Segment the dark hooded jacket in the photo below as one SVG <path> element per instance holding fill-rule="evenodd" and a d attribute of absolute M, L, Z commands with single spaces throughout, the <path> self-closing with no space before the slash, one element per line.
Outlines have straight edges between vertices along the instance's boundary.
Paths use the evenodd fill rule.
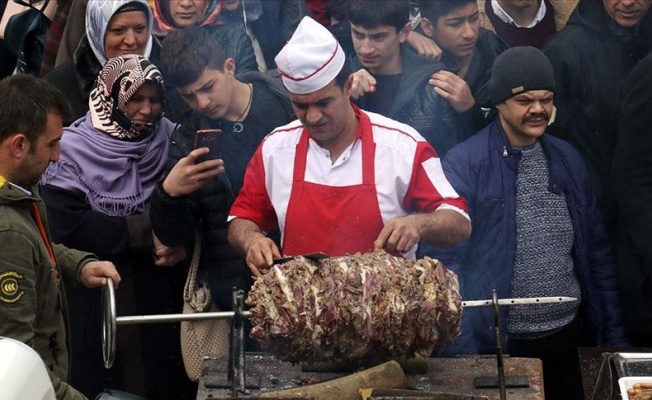
<path fill-rule="evenodd" d="M 235 287 L 248 291 L 251 285 L 249 270 L 242 257 L 232 250 L 228 243 L 228 227 L 227 218 L 231 206 L 239 189 L 237 182 L 242 182 L 247 163 L 257 148 L 262 138 L 275 128 L 290 122 L 295 118 L 287 93 L 280 80 L 258 72 L 250 72 L 238 75 L 239 81 L 253 84 L 255 94 L 258 86 L 266 86 L 278 103 L 264 109 L 255 107 L 255 100 L 244 123 L 247 124 L 247 118 L 255 118 L 259 127 L 265 127 L 255 132 L 245 131 L 241 134 L 222 133 L 220 145 L 227 171 L 216 178 L 203 184 L 199 189 L 187 196 L 172 198 L 162 190 L 162 180 L 153 194 L 150 212 L 152 226 L 157 235 L 163 243 L 171 246 L 184 245 L 188 250 L 188 254 L 192 254 L 196 229 L 200 230 L 203 242 L 200 264 L 200 279 L 208 282 L 212 297 L 221 310 L 232 310 L 231 289 Z M 209 119 L 189 110 L 182 120 L 180 126 L 173 134 L 167 162 L 164 173 L 164 178 L 182 157 L 186 157 L 194 148 L 195 131 L 202 129 L 222 127 L 220 120 Z"/>
<path fill-rule="evenodd" d="M 620 118 L 618 143 L 614 154 L 613 171 L 613 181 L 619 208 L 619 228 L 616 244 L 619 278 L 625 326 L 632 337 L 632 345 L 650 345 L 649 339 L 652 334 L 652 245 L 652 175 L 652 128 L 652 114 L 650 106 L 652 102 L 652 53 L 649 53 L 630 73 L 624 83 Z M 638 337 L 647 337 L 647 343 L 638 342 Z"/>
<path fill-rule="evenodd" d="M 597 194 L 599 207 L 603 215 L 608 233 L 612 233 L 616 216 L 612 191 L 609 186 L 613 153 L 617 141 L 618 119 L 618 94 L 624 78 L 650 50 L 652 43 L 652 12 L 648 12 L 637 29 L 620 28 L 608 15 L 601 1 L 582 0 L 572 14 L 565 28 L 552 37 L 543 49 L 553 65 L 556 80 L 555 103 L 557 110 L 556 120 L 550 127 L 551 133 L 568 141 L 580 152 L 586 162 L 590 177 Z"/>

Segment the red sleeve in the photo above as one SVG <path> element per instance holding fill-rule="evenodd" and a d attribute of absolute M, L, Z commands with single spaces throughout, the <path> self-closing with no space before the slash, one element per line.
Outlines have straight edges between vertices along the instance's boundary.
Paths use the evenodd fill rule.
<path fill-rule="evenodd" d="M 265 168 L 262 155 L 262 143 L 253 156 L 246 168 L 243 185 L 230 211 L 230 216 L 248 219 L 254 222 L 264 231 L 268 232 L 276 228 L 278 224 L 275 212 L 267 191 L 265 183 Z"/>
<path fill-rule="evenodd" d="M 412 179 L 409 185 L 404 201 L 404 207 L 409 210 L 416 212 L 431 212 L 444 205 L 454 207 L 468 215 L 468 210 L 467 205 L 464 199 L 458 195 L 444 174 L 440 159 L 433 148 L 426 142 L 419 142 L 415 155 L 412 173 Z"/>

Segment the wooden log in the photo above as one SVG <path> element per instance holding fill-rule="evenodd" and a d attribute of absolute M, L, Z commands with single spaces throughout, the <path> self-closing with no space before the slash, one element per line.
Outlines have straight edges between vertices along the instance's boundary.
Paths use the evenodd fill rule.
<path fill-rule="evenodd" d="M 300 364 L 301 366 L 302 372 L 322 372 L 345 373 L 353 373 L 358 370 L 363 369 L 372 368 L 374 364 L 339 361 L 323 362 L 320 361 L 316 362 L 305 362 Z M 396 359 L 403 371 L 409 375 L 428 374 L 428 358 L 413 358 L 411 359 Z"/>
<path fill-rule="evenodd" d="M 345 400 L 359 400 L 359 389 L 368 387 L 381 388 L 405 388 L 407 385 L 407 378 L 400 366 L 396 361 L 391 361 L 372 368 L 361 371 L 357 373 L 317 384 L 279 391 L 261 394 L 258 398 L 312 398 L 315 400 L 330 400 L 334 399 Z"/>
<path fill-rule="evenodd" d="M 453 393 L 438 392 L 400 389 L 390 389 L 367 388 L 359 390 L 360 396 L 362 400 L 417 400 L 489 400 L 489 398 L 485 396 L 470 395 Z"/>

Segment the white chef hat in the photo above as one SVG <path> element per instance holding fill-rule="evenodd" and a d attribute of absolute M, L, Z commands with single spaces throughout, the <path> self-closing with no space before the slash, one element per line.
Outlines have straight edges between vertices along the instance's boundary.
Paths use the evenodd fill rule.
<path fill-rule="evenodd" d="M 292 37 L 275 58 L 278 70 L 285 86 L 289 92 L 297 94 L 305 94 L 317 91 L 325 87 L 337 76 L 345 62 L 345 53 L 330 31 L 310 17 L 304 17 L 296 29 Z"/>

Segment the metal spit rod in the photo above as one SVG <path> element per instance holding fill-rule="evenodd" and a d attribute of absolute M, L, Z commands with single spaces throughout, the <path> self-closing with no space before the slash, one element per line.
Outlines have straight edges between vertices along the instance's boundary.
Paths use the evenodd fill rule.
<path fill-rule="evenodd" d="M 117 325 L 130 325 L 154 323 L 160 323 L 186 321 L 216 319 L 232 319 L 235 314 L 233 311 L 221 311 L 219 312 L 203 312 L 183 314 L 171 314 L 147 315 L 127 316 L 117 317 L 116 320 Z M 249 318 L 252 314 L 248 311 L 244 311 L 241 315 L 245 318 Z"/>
<path fill-rule="evenodd" d="M 187 314 L 171 314 L 149 315 L 138 315 L 117 317 L 116 320 L 117 325 L 128 325 L 154 323 L 160 323 L 199 320 L 218 319 L 232 319 L 235 314 L 233 311 L 222 311 L 220 312 L 206 312 Z M 521 298 L 507 299 L 498 299 L 498 306 L 542 304 L 568 302 L 578 300 L 573 297 L 562 297 Z M 478 300 L 474 301 L 462 301 L 462 307 L 469 307 L 492 306 L 494 300 Z M 249 318 L 252 312 L 244 311 L 241 315 L 245 318 Z"/>

